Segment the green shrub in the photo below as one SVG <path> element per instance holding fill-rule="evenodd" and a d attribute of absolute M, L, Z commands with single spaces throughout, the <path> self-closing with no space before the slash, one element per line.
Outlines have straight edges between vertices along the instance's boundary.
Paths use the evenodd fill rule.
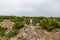
<path fill-rule="evenodd" d="M 26 40 L 26 38 L 22 37 L 23 38 L 18 37 L 18 40 Z"/>
<path fill-rule="evenodd" d="M 52 19 L 42 19 L 44 20 L 40 20 L 40 24 L 41 28 L 46 29 L 48 31 L 50 31 L 56 27 L 56 21 L 55 21 Z"/>
<path fill-rule="evenodd" d="M 60 22 L 56 22 L 56 25 L 59 29 L 60 27 Z"/>
<path fill-rule="evenodd" d="M 24 25 L 22 22 L 18 22 L 14 25 L 13 29 L 19 29 L 25 26 Z"/>
<path fill-rule="evenodd" d="M 1 27 L 0 25 L 0 36 L 4 36 L 7 29 L 8 28 Z"/>
<path fill-rule="evenodd" d="M 8 34 L 4 35 L 8 38 L 14 37 L 14 36 L 18 34 L 19 30 L 17 29 L 13 29 L 15 30 L 11 30 Z"/>

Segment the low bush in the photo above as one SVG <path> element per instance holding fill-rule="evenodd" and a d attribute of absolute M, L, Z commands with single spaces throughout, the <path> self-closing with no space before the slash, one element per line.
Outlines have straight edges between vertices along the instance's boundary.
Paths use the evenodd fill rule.
<path fill-rule="evenodd" d="M 25 26 L 24 25 L 22 22 L 18 22 L 14 25 L 13 29 L 19 29 Z"/>
<path fill-rule="evenodd" d="M 1 27 L 0 25 L 0 36 L 4 36 L 7 29 L 8 28 Z"/>
<path fill-rule="evenodd" d="M 8 34 L 4 35 L 8 38 L 14 37 L 14 36 L 18 34 L 19 30 L 17 29 L 13 29 L 15 30 L 11 30 Z"/>

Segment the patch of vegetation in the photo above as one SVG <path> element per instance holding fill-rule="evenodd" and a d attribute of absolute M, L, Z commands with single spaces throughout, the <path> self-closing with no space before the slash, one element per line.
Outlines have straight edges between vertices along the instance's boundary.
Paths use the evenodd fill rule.
<path fill-rule="evenodd" d="M 20 37 L 22 38 L 18 37 L 18 40 L 26 40 L 26 38 L 22 37 Z"/>
<path fill-rule="evenodd" d="M 4 36 L 7 29 L 8 28 L 1 27 L 0 25 L 0 35 L 1 37 Z"/>
<path fill-rule="evenodd" d="M 60 29 L 60 21 L 57 20 L 53 18 L 48 18 L 46 19 L 40 20 L 40 25 L 42 29 L 47 29 L 45 30 L 50 31 L 54 29 L 54 28 L 58 28 L 59 27 Z"/>
<path fill-rule="evenodd" d="M 55 28 L 60 28 L 60 17 L 43 17 L 45 16 L 38 17 L 29 17 L 21 16 L 23 17 L 13 16 L 0 16 L 1 21 L 5 19 L 11 20 L 12 22 L 16 23 L 13 28 L 14 29 L 19 29 L 23 27 L 24 27 L 24 23 L 29 24 L 30 24 L 30 19 L 32 18 L 34 26 L 35 25 L 37 24 L 35 23 L 39 23 L 42 29 L 47 29 L 45 30 L 50 31 Z"/>
<path fill-rule="evenodd" d="M 16 22 L 13 28 L 14 29 L 19 29 L 25 26 L 24 25 L 22 22 Z"/>
<path fill-rule="evenodd" d="M 18 34 L 19 32 L 19 30 L 17 29 L 13 29 L 15 30 L 11 30 L 8 34 L 4 35 L 8 38 L 11 38 Z"/>
<path fill-rule="evenodd" d="M 25 26 L 24 25 L 22 22 L 16 22 L 14 26 L 13 26 L 11 31 L 7 34 L 5 35 L 7 38 L 11 38 L 18 34 L 19 33 L 19 29 L 20 29 Z"/>

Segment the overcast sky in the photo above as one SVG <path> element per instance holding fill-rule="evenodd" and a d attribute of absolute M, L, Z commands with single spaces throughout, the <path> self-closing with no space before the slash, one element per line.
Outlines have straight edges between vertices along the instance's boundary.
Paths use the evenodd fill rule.
<path fill-rule="evenodd" d="M 60 0 L 0 0 L 0 15 L 10 15 L 23 16 L 59 16 L 60 18 Z"/>

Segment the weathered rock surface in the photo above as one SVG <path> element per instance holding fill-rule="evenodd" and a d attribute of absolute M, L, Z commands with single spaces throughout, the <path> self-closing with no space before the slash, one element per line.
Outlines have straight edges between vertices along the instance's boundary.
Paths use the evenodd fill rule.
<path fill-rule="evenodd" d="M 21 30 L 20 28 L 20 32 L 14 37 L 9 39 L 10 40 L 18 40 L 18 37 L 23 37 L 27 39 L 25 40 L 60 40 L 60 29 L 56 28 L 58 29 L 53 29 L 52 32 L 49 32 L 45 30 L 41 29 L 41 26 L 40 28 L 37 24 L 37 26 L 27 25 L 25 23 L 25 28 L 24 26 Z M 11 25 L 9 24 L 13 25 L 10 23 L 13 23 L 9 21 L 5 22 L 7 21 L 3 22 L 3 24 L 9 23 L 7 24 Z M 3 40 L 7 40 L 5 37 L 1 37 L 0 39 Z M 8 26 L 7 25 L 7 27 L 8 27 Z M 9 27 L 10 27 L 11 26 L 9 26 Z"/>
<path fill-rule="evenodd" d="M 3 20 L 3 22 L 0 22 L 0 26 L 5 27 L 9 29 L 12 29 L 13 25 L 14 27 L 14 22 L 12 22 L 9 20 Z"/>
<path fill-rule="evenodd" d="M 18 33 L 17 37 L 24 37 L 28 40 L 60 40 L 60 32 L 54 32 L 56 33 L 52 32 L 47 32 L 47 31 L 34 26 L 29 25 L 21 29 L 19 35 Z"/>

